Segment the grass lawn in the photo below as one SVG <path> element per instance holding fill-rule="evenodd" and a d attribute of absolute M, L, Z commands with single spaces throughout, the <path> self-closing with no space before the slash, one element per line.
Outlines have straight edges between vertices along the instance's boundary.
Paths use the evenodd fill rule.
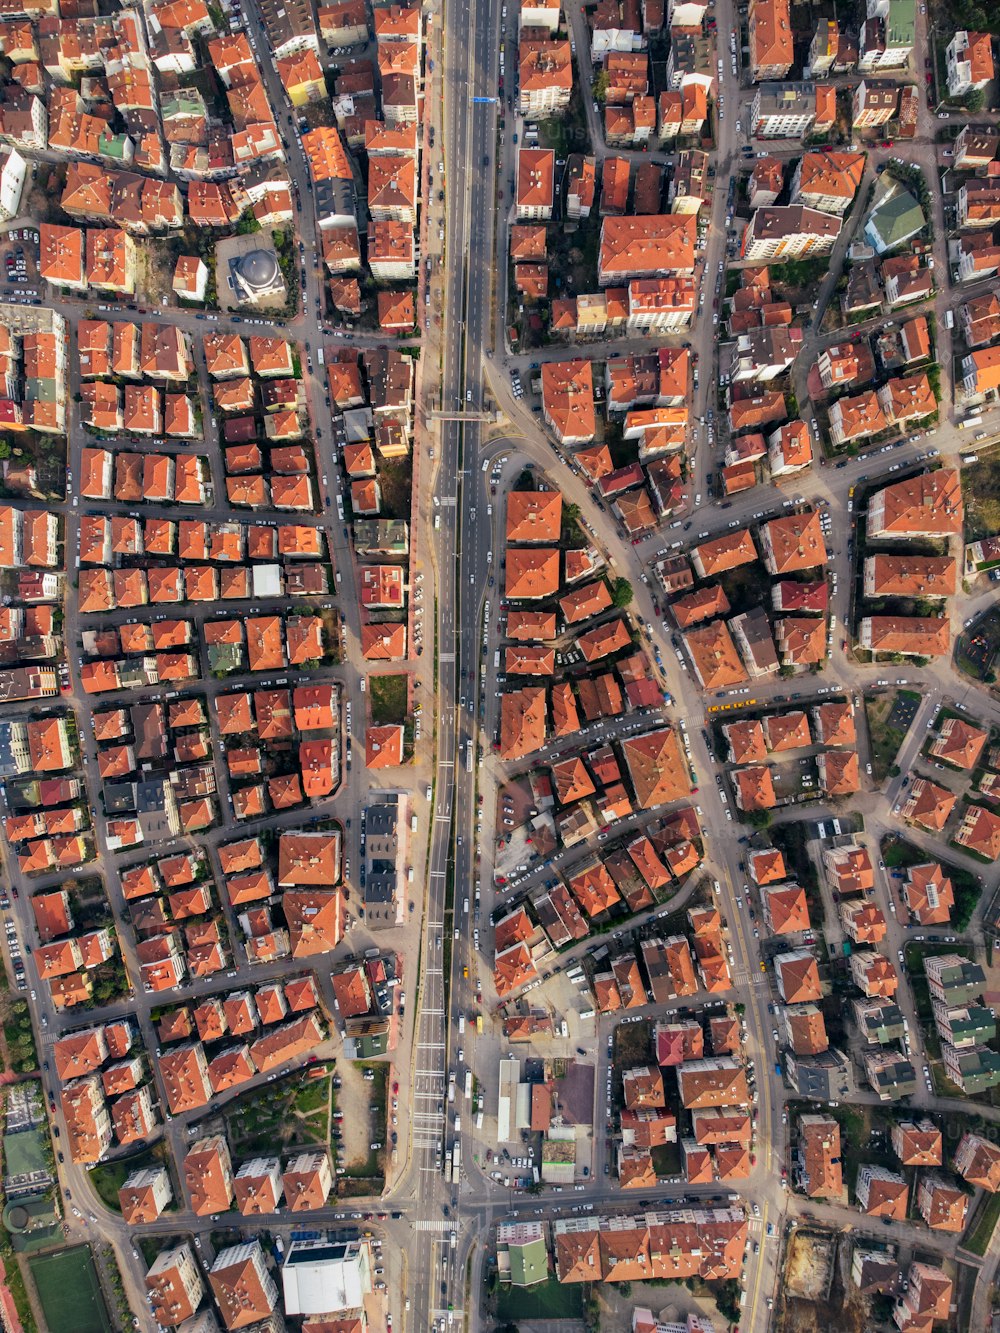
<path fill-rule="evenodd" d="M 667 1143 L 650 1148 L 650 1154 L 656 1176 L 660 1178 L 675 1176 L 682 1172 L 679 1146 L 675 1143 Z"/>
<path fill-rule="evenodd" d="M 85 1245 L 33 1257 L 29 1262 L 50 1333 L 110 1333 L 111 1326 L 89 1246 Z"/>
<path fill-rule="evenodd" d="M 91 1184 L 102 1202 L 109 1208 L 116 1212 L 120 1212 L 118 1192 L 129 1175 L 135 1170 L 165 1165 L 165 1153 L 161 1144 L 152 1148 L 130 1156 L 97 1165 L 89 1174 Z"/>
<path fill-rule="evenodd" d="M 967 1228 L 964 1248 L 980 1256 L 985 1254 L 1000 1215 L 1000 1193 L 985 1195 L 978 1210 L 975 1214 L 971 1228 Z"/>
<path fill-rule="evenodd" d="M 579 1319 L 582 1312 L 582 1284 L 560 1284 L 554 1277 L 543 1283 L 539 1283 L 527 1288 L 502 1287 L 498 1295 L 497 1316 L 500 1322 L 507 1323 L 533 1319 Z"/>
<path fill-rule="evenodd" d="M 373 723 L 377 725 L 402 724 L 405 720 L 407 707 L 407 676 L 401 673 L 393 675 L 371 676 L 369 680 L 370 703 Z"/>
<path fill-rule="evenodd" d="M 259 1088 L 239 1099 L 227 1113 L 226 1119 L 234 1150 L 244 1155 L 264 1151 L 277 1151 L 301 1144 L 327 1143 L 330 1130 L 329 1077 L 312 1080 L 303 1071 L 263 1088 Z"/>

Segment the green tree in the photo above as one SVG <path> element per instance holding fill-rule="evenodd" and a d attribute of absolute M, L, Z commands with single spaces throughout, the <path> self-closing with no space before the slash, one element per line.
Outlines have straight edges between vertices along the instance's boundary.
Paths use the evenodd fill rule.
<path fill-rule="evenodd" d="M 612 589 L 612 600 L 615 607 L 619 609 L 624 609 L 632 603 L 634 596 L 634 591 L 631 583 L 626 578 L 617 578 Z"/>
<path fill-rule="evenodd" d="M 261 225 L 255 216 L 251 208 L 247 208 L 241 215 L 237 223 L 236 230 L 237 235 L 252 234 L 261 231 Z"/>
<path fill-rule="evenodd" d="M 981 89 L 973 89 L 966 93 L 962 100 L 964 106 L 970 112 L 977 113 L 982 110 L 985 104 L 985 92 Z"/>
<path fill-rule="evenodd" d="M 600 102 L 606 101 L 610 82 L 610 76 L 606 70 L 601 70 L 593 80 L 592 89 L 594 98 Z"/>
<path fill-rule="evenodd" d="M 752 826 L 759 829 L 765 829 L 769 827 L 772 821 L 772 813 L 768 810 L 754 810 L 745 813 L 745 820 Z"/>

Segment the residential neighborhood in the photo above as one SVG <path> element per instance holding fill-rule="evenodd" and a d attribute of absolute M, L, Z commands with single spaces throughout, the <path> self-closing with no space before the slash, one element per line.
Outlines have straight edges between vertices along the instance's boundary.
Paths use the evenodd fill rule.
<path fill-rule="evenodd" d="M 985 1330 L 1000 1322 L 1000 1060 L 995 1009 L 1000 1000 L 1000 499 L 1000 18 L 966 0 L 867 0 L 846 8 L 762 0 L 432 3 L 57 0 L 0 15 L 0 1060 L 3 1213 L 0 1219 L 0 1321 L 9 1333 L 345 1333 L 558 1328 L 665 1333 Z"/>

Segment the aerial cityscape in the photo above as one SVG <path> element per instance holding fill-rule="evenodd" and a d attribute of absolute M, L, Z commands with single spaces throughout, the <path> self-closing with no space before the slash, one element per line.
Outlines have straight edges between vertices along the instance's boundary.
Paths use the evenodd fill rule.
<path fill-rule="evenodd" d="M 0 12 L 0 1316 L 3 1333 L 612 1333 L 999 1333 L 1000 1310 L 1000 459 L 1000 8 L 971 0 L 413 0 L 15 0 Z"/>

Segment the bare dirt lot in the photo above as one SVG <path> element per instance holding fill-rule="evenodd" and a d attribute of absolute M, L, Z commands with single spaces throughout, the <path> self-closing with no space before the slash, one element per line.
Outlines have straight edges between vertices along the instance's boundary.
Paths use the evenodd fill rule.
<path fill-rule="evenodd" d="M 786 1261 L 785 1288 L 789 1295 L 813 1301 L 823 1300 L 829 1287 L 834 1251 L 833 1241 L 798 1229 L 790 1240 Z"/>

